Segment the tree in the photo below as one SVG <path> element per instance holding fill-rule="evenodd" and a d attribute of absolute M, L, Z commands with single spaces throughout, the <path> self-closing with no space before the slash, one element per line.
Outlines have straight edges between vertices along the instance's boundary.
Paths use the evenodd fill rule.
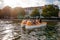
<path fill-rule="evenodd" d="M 2 10 L 2 14 L 3 18 L 10 18 L 11 16 L 11 7 L 7 6 L 5 6 Z"/>
<path fill-rule="evenodd" d="M 56 5 L 45 5 L 42 10 L 42 16 L 46 17 L 50 17 L 55 16 L 53 17 L 58 17 L 59 7 Z"/>
<path fill-rule="evenodd" d="M 3 18 L 2 13 L 2 9 L 0 9 L 0 19 Z"/>
<path fill-rule="evenodd" d="M 36 8 L 34 8 L 31 14 L 30 15 L 30 16 L 35 17 L 37 16 L 40 17 L 40 13 L 38 9 Z"/>
<path fill-rule="evenodd" d="M 15 7 L 13 10 L 13 12 L 12 16 L 15 18 L 19 18 L 23 16 L 24 18 L 25 14 L 25 10 L 23 8 L 19 7 Z"/>

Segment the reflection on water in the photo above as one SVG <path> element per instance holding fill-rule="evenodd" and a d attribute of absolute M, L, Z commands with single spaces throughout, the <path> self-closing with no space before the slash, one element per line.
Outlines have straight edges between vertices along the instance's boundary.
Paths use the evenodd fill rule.
<path fill-rule="evenodd" d="M 46 39 L 46 36 L 44 34 L 45 32 L 44 31 L 40 31 L 41 29 L 34 29 L 34 30 L 28 31 L 29 30 L 25 31 L 25 33 L 23 33 L 23 30 L 21 30 L 20 23 L 16 24 L 15 23 L 12 23 L 12 21 L 3 21 L 3 20 L 0 20 L 0 40 L 13 40 L 14 39 L 14 40 L 18 40 L 19 39 L 19 40 L 45 40 Z M 59 33 L 58 34 L 60 36 L 60 27 L 58 28 L 58 31 Z M 60 26 L 60 23 L 58 23 L 58 26 Z M 20 36 L 22 37 L 20 38 Z M 28 33 L 28 32 L 30 32 Z M 22 31 L 22 32 L 21 31 Z M 40 35 L 41 34 L 41 35 Z M 59 39 L 58 40 L 59 40 Z"/>
<path fill-rule="evenodd" d="M 4 21 L 0 20 L 0 40 L 11 40 L 15 38 L 13 37 L 16 37 L 20 35 L 20 26 L 19 28 L 20 25 L 12 23 L 12 21 Z"/>

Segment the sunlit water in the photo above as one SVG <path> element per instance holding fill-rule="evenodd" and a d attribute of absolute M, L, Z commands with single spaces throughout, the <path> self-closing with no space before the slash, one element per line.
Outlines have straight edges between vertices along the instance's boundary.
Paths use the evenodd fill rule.
<path fill-rule="evenodd" d="M 39 40 L 37 39 L 41 40 L 39 39 L 43 40 L 47 38 L 43 35 L 44 33 L 44 31 L 39 31 L 41 30 L 36 31 L 38 30 L 36 29 L 28 34 L 29 31 L 25 31 L 25 33 L 23 33 L 23 31 L 20 26 L 20 23 L 14 24 L 16 23 L 12 23 L 12 21 L 6 21 L 0 20 L 0 40 Z M 41 34 L 42 36 L 38 37 L 40 36 L 36 34 Z M 58 28 L 59 33 L 60 32 L 60 28 Z M 60 26 L 60 23 L 58 23 L 58 26 Z M 60 33 L 57 34 L 60 36 Z"/>
<path fill-rule="evenodd" d="M 20 35 L 19 31 L 20 33 L 20 25 L 12 23 L 12 21 L 4 21 L 0 20 L 0 40 L 12 40 L 16 38 L 14 37 L 18 37 Z"/>

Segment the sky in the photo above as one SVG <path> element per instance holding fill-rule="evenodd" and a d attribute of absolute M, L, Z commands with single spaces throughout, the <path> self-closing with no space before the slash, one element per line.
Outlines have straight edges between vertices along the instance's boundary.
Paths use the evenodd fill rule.
<path fill-rule="evenodd" d="M 4 3 L 0 2 L 0 9 L 2 5 L 3 7 L 8 5 L 9 6 L 13 8 L 17 6 L 25 8 L 26 7 L 31 7 L 40 6 L 44 6 L 46 4 L 54 4 L 59 6 L 60 8 L 60 0 L 2 0 L 3 2 Z"/>
<path fill-rule="evenodd" d="M 45 0 L 4 0 L 4 5 L 8 5 L 12 7 L 18 6 L 25 7 L 32 7 L 37 6 L 41 6 L 45 5 Z"/>

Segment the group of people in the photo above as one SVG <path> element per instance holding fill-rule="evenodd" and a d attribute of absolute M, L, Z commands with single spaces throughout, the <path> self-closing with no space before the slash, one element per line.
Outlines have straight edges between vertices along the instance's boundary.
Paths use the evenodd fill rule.
<path fill-rule="evenodd" d="M 33 25 L 37 25 L 41 24 L 41 20 L 39 19 L 27 19 L 25 20 L 24 20 L 20 23 L 23 24 L 30 26 Z"/>

